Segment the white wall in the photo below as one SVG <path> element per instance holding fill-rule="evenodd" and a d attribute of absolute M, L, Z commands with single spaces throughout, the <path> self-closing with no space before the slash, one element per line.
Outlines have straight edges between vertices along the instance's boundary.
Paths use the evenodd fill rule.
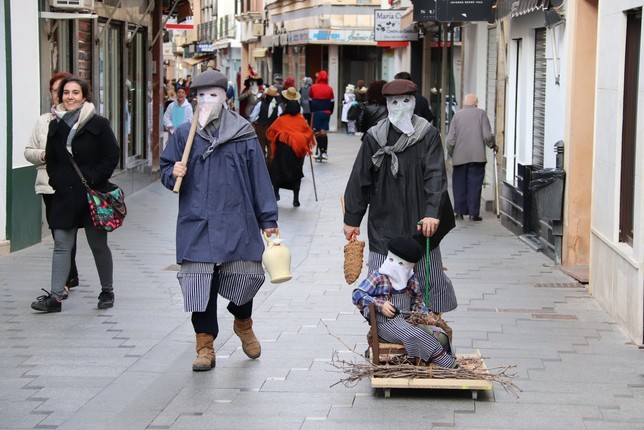
<path fill-rule="evenodd" d="M 546 30 L 546 56 L 547 60 L 546 91 L 545 131 L 544 138 L 544 168 L 556 167 L 556 154 L 554 150 L 555 143 L 564 139 L 565 125 L 563 119 L 567 108 L 565 104 L 566 98 L 566 66 L 568 31 L 566 25 L 565 24 Z M 556 75 L 559 75 L 559 84 L 556 83 Z M 555 50 L 558 50 L 558 54 L 555 58 Z M 555 49 L 555 41 L 558 47 Z M 568 143 L 564 141 L 564 145 Z"/>
<path fill-rule="evenodd" d="M 12 95 L 13 122 L 12 126 L 13 140 L 13 169 L 31 165 L 23 156 L 24 149 L 38 117 L 40 116 L 40 84 L 36 84 L 41 81 L 39 62 L 40 55 L 39 48 L 39 17 L 37 1 L 10 0 L 10 13 L 12 37 L 11 44 L 11 71 L 15 87 L 7 89 Z"/>
<path fill-rule="evenodd" d="M 634 224 L 634 246 L 619 242 L 619 200 L 621 165 L 621 147 L 622 137 L 626 16 L 623 11 L 644 5 L 644 0 L 616 0 L 611 2 L 599 2 L 595 119 L 595 131 L 592 192 L 593 197 L 591 227 L 591 284 L 593 294 L 601 305 L 615 318 L 636 343 L 642 344 L 644 336 L 644 210 L 642 206 L 644 170 L 644 60 L 644 42 L 640 47 L 640 59 L 638 101 L 638 125 L 636 141 L 636 161 Z"/>
<path fill-rule="evenodd" d="M 5 84 L 6 70 L 6 32 L 11 30 L 2 25 L 0 27 L 0 79 L 4 79 L 0 85 L 0 101 L 4 114 L 0 114 L 0 142 L 7 142 L 7 117 L 6 113 L 8 109 L 7 100 L 7 89 Z M 0 255 L 8 253 L 8 243 L 6 243 L 6 225 L 7 191 L 6 173 L 8 170 L 8 166 L 5 149 L 0 152 Z M 3 1 L 0 5 L 0 22 L 5 23 L 5 5 Z M 0 144 L 0 147 L 5 148 L 5 145 Z"/>

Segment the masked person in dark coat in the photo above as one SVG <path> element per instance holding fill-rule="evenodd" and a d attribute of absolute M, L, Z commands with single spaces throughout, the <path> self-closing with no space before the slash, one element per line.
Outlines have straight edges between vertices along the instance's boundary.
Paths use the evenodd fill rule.
<path fill-rule="evenodd" d="M 111 191 L 109 181 L 119 161 L 119 146 L 108 120 L 96 114 L 92 99 L 89 83 L 76 77 L 67 77 L 60 83 L 58 97 L 61 103 L 55 107 L 56 118 L 49 123 L 45 157 L 49 185 L 56 191 L 52 195 L 49 224 L 53 232 L 54 246 L 52 265 L 51 291 L 31 304 L 32 309 L 47 312 L 61 312 L 61 300 L 71 265 L 71 251 L 74 246 L 78 228 L 84 228 L 87 239 L 94 257 L 101 285 L 101 292 L 98 298 L 98 309 L 112 308 L 114 302 L 113 283 L 113 264 L 111 251 L 108 245 L 106 230 L 94 228 L 91 218 L 86 190 L 72 163 L 73 158 L 91 188 L 103 192 Z"/>
<path fill-rule="evenodd" d="M 359 235 L 361 222 L 368 208 L 369 271 L 377 270 L 386 258 L 388 242 L 396 237 L 417 235 L 420 242 L 425 246 L 426 238 L 430 238 L 430 292 L 429 309 L 438 313 L 450 311 L 456 308 L 457 302 L 451 280 L 444 274 L 439 245 L 441 238 L 454 227 L 455 223 L 452 207 L 447 190 L 447 181 L 442 144 L 438 130 L 426 120 L 414 114 L 416 86 L 412 81 L 396 79 L 383 86 L 383 94 L 387 100 L 388 118 L 369 129 L 356 158 L 344 195 L 345 201 L 344 232 L 348 241 L 354 234 Z M 426 255 L 413 267 L 422 286 L 426 284 Z"/>
<path fill-rule="evenodd" d="M 264 247 L 262 232 L 270 236 L 277 231 L 278 210 L 263 154 L 256 135 L 249 123 L 235 112 L 225 109 L 227 81 L 224 74 L 210 69 L 197 76 L 192 83 L 198 102 L 197 114 L 198 126 L 187 164 L 181 162 L 191 125 L 186 123 L 176 130 L 161 157 L 162 183 L 171 190 L 179 176 L 183 178 L 179 198 L 179 212 L 177 222 L 176 258 L 181 267 L 178 277 L 184 298 L 185 311 L 192 312 L 192 322 L 196 337 L 197 357 L 192 366 L 194 371 L 206 371 L 215 366 L 214 339 L 218 336 L 217 309 L 217 293 L 230 301 L 227 310 L 234 315 L 234 332 L 240 337 L 244 354 L 253 359 L 260 357 L 261 347 L 252 329 L 252 312 L 253 298 L 264 282 L 265 277 L 261 262 Z"/>
<path fill-rule="evenodd" d="M 293 86 L 287 90 L 283 90 L 282 95 L 286 101 L 284 114 L 273 123 L 266 133 L 268 139 L 271 143 L 274 158 L 271 164 L 270 173 L 276 197 L 279 200 L 279 188 L 293 190 L 293 207 L 300 207 L 299 194 L 300 186 L 303 175 L 303 165 L 305 156 L 311 153 L 311 147 L 313 143 L 313 132 L 300 112 L 301 108 L 299 103 L 300 95 Z"/>

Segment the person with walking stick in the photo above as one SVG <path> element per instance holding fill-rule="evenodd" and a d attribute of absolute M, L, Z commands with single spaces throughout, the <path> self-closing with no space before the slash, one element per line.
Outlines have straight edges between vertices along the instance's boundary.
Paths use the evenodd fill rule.
<path fill-rule="evenodd" d="M 345 190 L 344 234 L 347 240 L 360 233 L 360 224 L 368 208 L 369 272 L 374 271 L 382 265 L 388 253 L 388 242 L 398 236 L 421 236 L 416 239 L 425 246 L 427 236 L 430 238 L 430 275 L 428 308 L 435 313 L 449 312 L 458 306 L 452 282 L 444 273 L 439 244 L 441 240 L 455 225 L 453 210 L 449 199 L 443 151 L 439 131 L 425 119 L 414 114 L 416 85 L 408 80 L 396 79 L 383 86 L 382 91 L 387 100 L 388 118 L 368 130 L 357 156 Z M 421 285 L 425 285 L 427 258 L 425 254 L 414 266 L 414 271 L 419 278 Z"/>
<path fill-rule="evenodd" d="M 227 82 L 226 76 L 217 71 L 209 70 L 195 77 L 191 87 L 196 90 L 198 105 L 193 124 L 185 123 L 177 128 L 161 157 L 161 182 L 169 189 L 173 189 L 181 181 L 176 236 L 176 260 L 181 266 L 178 276 L 184 299 L 184 310 L 193 314 L 191 318 L 196 337 L 197 356 L 192 366 L 193 371 L 208 371 L 215 366 L 214 340 L 219 332 L 217 320 L 217 294 L 229 300 L 227 309 L 235 317 L 233 329 L 241 341 L 244 353 L 253 360 L 261 355 L 261 346 L 253 331 L 252 309 L 253 298 L 265 280 L 261 259 L 264 248 L 262 234 L 269 236 L 277 232 L 278 209 L 261 147 L 252 126 L 236 112 L 225 109 Z M 188 156 L 182 161 L 185 151 Z"/>

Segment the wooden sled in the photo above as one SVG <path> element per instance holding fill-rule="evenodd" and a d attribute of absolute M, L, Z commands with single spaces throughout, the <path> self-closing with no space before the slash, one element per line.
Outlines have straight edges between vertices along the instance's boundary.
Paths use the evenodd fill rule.
<path fill-rule="evenodd" d="M 462 390 L 471 390 L 472 399 L 477 400 L 479 390 L 493 390 L 492 382 L 488 380 L 478 379 L 460 379 L 454 378 L 446 379 L 424 378 L 407 378 L 373 377 L 370 378 L 372 387 L 377 390 L 382 389 L 385 398 L 389 398 L 391 394 L 391 389 L 439 389 Z M 376 318 L 375 306 L 372 302 L 370 305 L 370 330 L 368 335 L 369 351 L 372 364 L 377 365 L 385 364 L 393 360 L 398 357 L 407 355 L 403 344 L 387 343 L 379 339 Z M 456 358 L 479 358 L 483 364 L 483 368 L 487 371 L 478 349 L 472 354 L 458 354 Z"/>

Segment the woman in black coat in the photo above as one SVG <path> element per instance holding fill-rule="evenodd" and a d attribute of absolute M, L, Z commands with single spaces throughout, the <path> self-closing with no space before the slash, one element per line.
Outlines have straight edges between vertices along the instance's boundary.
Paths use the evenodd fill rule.
<path fill-rule="evenodd" d="M 386 103 L 386 99 L 382 94 L 382 88 L 387 82 L 383 80 L 372 81 L 367 90 L 366 97 L 367 101 L 362 110 L 358 122 L 358 130 L 364 134 L 373 126 L 383 119 L 387 118 L 388 113 Z"/>
<path fill-rule="evenodd" d="M 112 282 L 113 276 L 113 265 L 111 252 L 107 242 L 107 231 L 93 227 L 89 211 L 86 190 L 71 161 L 72 156 L 91 188 L 101 191 L 110 191 L 109 180 L 119 160 L 119 147 L 108 120 L 96 114 L 94 106 L 91 102 L 90 85 L 85 81 L 75 77 L 63 79 L 59 88 L 59 99 L 61 103 L 56 108 L 56 119 L 51 121 L 49 126 L 45 156 L 50 185 L 55 191 L 52 198 L 49 222 L 55 242 L 52 263 L 51 291 L 31 304 L 32 309 L 47 312 L 60 312 L 62 294 L 71 262 L 71 251 L 78 228 L 84 228 L 86 236 L 94 257 L 101 284 L 98 307 L 102 309 L 113 306 L 114 298 Z"/>

